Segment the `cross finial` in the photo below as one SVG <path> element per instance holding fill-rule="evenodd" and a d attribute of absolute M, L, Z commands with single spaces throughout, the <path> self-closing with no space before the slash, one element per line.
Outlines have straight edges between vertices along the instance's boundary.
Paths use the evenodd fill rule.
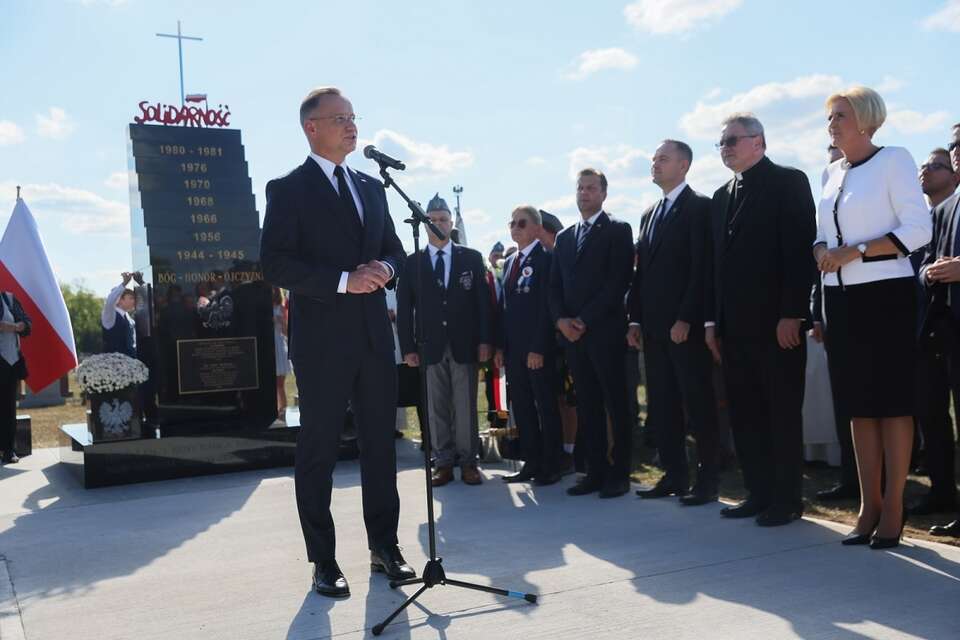
<path fill-rule="evenodd" d="M 177 35 L 169 34 L 157 33 L 156 36 L 161 37 L 175 38 L 178 42 L 178 48 L 180 72 L 180 82 L 181 104 L 185 103 L 184 79 L 183 72 L 183 64 L 182 41 L 187 40 L 202 41 L 203 39 L 199 37 L 183 36 L 181 30 L 181 23 L 179 19 L 177 22 Z"/>
<path fill-rule="evenodd" d="M 20 194 L 21 190 L 21 186 L 17 184 L 16 189 L 16 200 L 18 201 L 21 199 Z"/>

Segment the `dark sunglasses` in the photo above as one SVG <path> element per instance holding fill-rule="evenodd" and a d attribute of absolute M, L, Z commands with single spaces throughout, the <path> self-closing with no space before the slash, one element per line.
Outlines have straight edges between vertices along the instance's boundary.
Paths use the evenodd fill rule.
<path fill-rule="evenodd" d="M 925 163 L 920 166 L 920 172 L 928 170 L 932 171 L 939 170 L 944 170 L 952 172 L 953 170 L 951 166 L 940 162 L 933 162 L 929 163 Z"/>
<path fill-rule="evenodd" d="M 516 227 L 520 229 L 525 229 L 528 223 L 527 219 L 523 218 L 517 220 L 511 220 L 509 223 L 509 228 L 514 229 L 512 228 Z"/>
<path fill-rule="evenodd" d="M 725 147 L 732 147 L 736 146 L 741 139 L 746 139 L 751 138 L 760 137 L 760 134 L 750 134 L 752 135 L 733 136 L 729 136 L 720 140 L 715 146 L 718 150 Z"/>
<path fill-rule="evenodd" d="M 947 147 L 948 151 L 952 153 L 959 145 L 960 147 L 960 141 L 954 141 L 950 143 L 949 143 Z"/>

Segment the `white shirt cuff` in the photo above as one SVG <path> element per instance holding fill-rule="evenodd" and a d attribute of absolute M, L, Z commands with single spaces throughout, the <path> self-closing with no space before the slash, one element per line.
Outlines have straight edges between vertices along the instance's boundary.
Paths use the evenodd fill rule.
<path fill-rule="evenodd" d="M 636 326 L 641 326 L 641 323 L 637 322 L 629 322 L 629 326 L 631 327 Z"/>
<path fill-rule="evenodd" d="M 347 284 L 349 272 L 344 271 L 341 275 L 337 290 L 337 294 L 343 294 L 347 293 Z"/>
<path fill-rule="evenodd" d="M 393 279 L 395 272 L 391 264 L 387 262 L 383 261 L 378 261 L 379 263 L 385 267 L 388 271 L 390 275 L 390 279 Z"/>
<path fill-rule="evenodd" d="M 704 328 L 712 327 L 716 325 L 716 322 L 712 321 L 708 321 L 704 322 Z"/>

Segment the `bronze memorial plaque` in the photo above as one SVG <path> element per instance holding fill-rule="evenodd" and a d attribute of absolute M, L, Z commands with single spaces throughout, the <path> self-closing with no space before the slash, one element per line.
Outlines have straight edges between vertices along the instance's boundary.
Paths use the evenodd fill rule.
<path fill-rule="evenodd" d="M 257 337 L 249 337 L 177 340 L 177 357 L 179 393 L 183 395 L 214 392 L 247 390 L 259 388 L 259 377 L 257 353 Z"/>

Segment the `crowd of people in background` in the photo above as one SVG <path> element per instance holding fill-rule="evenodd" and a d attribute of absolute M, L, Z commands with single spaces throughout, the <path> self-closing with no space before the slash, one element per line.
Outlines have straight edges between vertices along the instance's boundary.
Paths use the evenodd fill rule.
<path fill-rule="evenodd" d="M 405 255 L 387 209 L 384 184 L 344 164 L 359 139 L 352 105 L 336 87 L 315 88 L 301 103 L 300 122 L 312 152 L 303 165 L 269 183 L 260 255 L 266 281 L 292 291 L 289 316 L 290 350 L 302 403 L 295 475 L 298 507 L 317 592 L 341 597 L 350 591 L 335 558 L 334 528 L 329 506 L 336 436 L 344 407 L 354 407 L 360 438 L 364 514 L 373 567 L 396 580 L 415 575 L 397 548 L 398 501 L 394 451 L 383 425 L 416 395 L 416 380 L 424 380 L 429 429 L 434 456 L 431 484 L 438 488 L 459 479 L 470 486 L 480 484 L 477 392 L 481 366 L 493 418 L 506 412 L 515 424 L 523 467 L 502 479 L 508 483 L 556 484 L 573 469 L 583 472 L 565 493 L 611 500 L 630 492 L 640 353 L 645 367 L 648 411 L 643 439 L 654 445 L 664 474 L 654 486 L 636 491 L 643 500 L 676 497 L 686 509 L 718 500 L 721 467 L 732 442 L 746 497 L 718 511 L 726 519 L 754 519 L 759 527 L 785 526 L 803 516 L 804 413 L 809 341 L 825 372 L 813 380 L 821 389 L 829 376 L 832 408 L 844 468 L 841 484 L 817 495 L 824 500 L 860 496 L 857 522 L 842 544 L 882 549 L 898 546 L 908 513 L 903 492 L 919 439 L 933 485 L 915 512 L 956 511 L 954 430 L 948 400 L 960 390 L 960 215 L 956 190 L 960 168 L 960 123 L 946 149 L 936 148 L 919 170 L 907 149 L 873 142 L 887 115 L 883 98 L 872 89 L 857 86 L 831 95 L 824 104 L 830 147 L 818 204 L 805 173 L 770 160 L 764 126 L 752 113 L 733 113 L 718 123 L 720 156 L 731 177 L 707 196 L 686 183 L 694 158 L 689 144 L 665 138 L 652 157 L 651 176 L 663 195 L 640 218 L 638 230 L 606 211 L 608 177 L 593 167 L 578 171 L 575 195 L 580 219 L 563 229 L 555 216 L 523 203 L 513 208 L 507 221 L 513 246 L 495 245 L 488 258 L 456 241 L 450 208 L 438 194 L 427 203 L 429 245 L 414 255 Z M 930 530 L 935 535 L 960 535 L 960 519 Z M 386 291 L 396 287 L 396 308 L 388 309 Z M 697 447 L 692 461 L 687 446 L 691 436 Z M 390 341 L 398 353 L 390 363 Z"/>
<path fill-rule="evenodd" d="M 870 88 L 855 87 L 831 96 L 824 104 L 830 143 L 820 199 L 816 204 L 806 174 L 768 159 L 764 127 L 754 114 L 737 113 L 723 120 L 718 150 L 732 177 L 708 197 L 685 182 L 694 154 L 684 141 L 665 139 L 652 155 L 651 176 L 663 196 L 642 214 L 638 230 L 603 209 L 609 186 L 602 171 L 586 167 L 578 173 L 575 196 L 581 219 L 564 229 L 556 216 L 526 204 L 515 207 L 508 221 L 513 246 L 494 245 L 485 263 L 480 253 L 429 233 L 429 246 L 418 256 L 409 256 L 398 285 L 396 327 L 405 366 L 426 366 L 436 487 L 452 482 L 456 464 L 465 483 L 478 485 L 478 365 L 484 365 L 488 404 L 494 405 L 496 372 L 505 371 L 510 415 L 518 430 L 521 469 L 503 478 L 508 483 L 554 484 L 576 468 L 583 472 L 566 493 L 613 498 L 629 492 L 633 438 L 638 425 L 636 372 L 643 355 L 648 413 L 643 437 L 655 447 L 663 476 L 655 486 L 636 491 L 644 500 L 676 496 L 684 506 L 701 505 L 718 500 L 721 459 L 730 442 L 718 424 L 718 378 L 726 399 L 733 443 L 747 498 L 720 511 L 725 518 L 754 518 L 759 526 L 782 526 L 802 516 L 803 410 L 808 335 L 826 347 L 842 471 L 840 484 L 818 494 L 818 500 L 861 498 L 857 523 L 844 545 L 897 546 L 907 514 L 956 510 L 954 426 L 949 413 L 950 394 L 960 392 L 960 301 L 960 238 L 956 189 L 960 175 L 959 124 L 948 147 L 934 149 L 919 169 L 906 149 L 872 142 L 887 115 L 883 99 Z M 933 487 L 917 505 L 904 506 L 904 485 L 917 449 L 920 441 Z M 437 195 L 427 206 L 427 216 L 446 236 L 453 228 L 450 207 Z M 418 359 L 413 319 L 425 322 L 424 363 Z M 957 521 L 932 529 L 937 535 L 960 535 Z M 424 274 L 422 291 L 413 274 L 417 259 Z M 695 460 L 688 460 L 687 440 L 695 440 Z"/>

